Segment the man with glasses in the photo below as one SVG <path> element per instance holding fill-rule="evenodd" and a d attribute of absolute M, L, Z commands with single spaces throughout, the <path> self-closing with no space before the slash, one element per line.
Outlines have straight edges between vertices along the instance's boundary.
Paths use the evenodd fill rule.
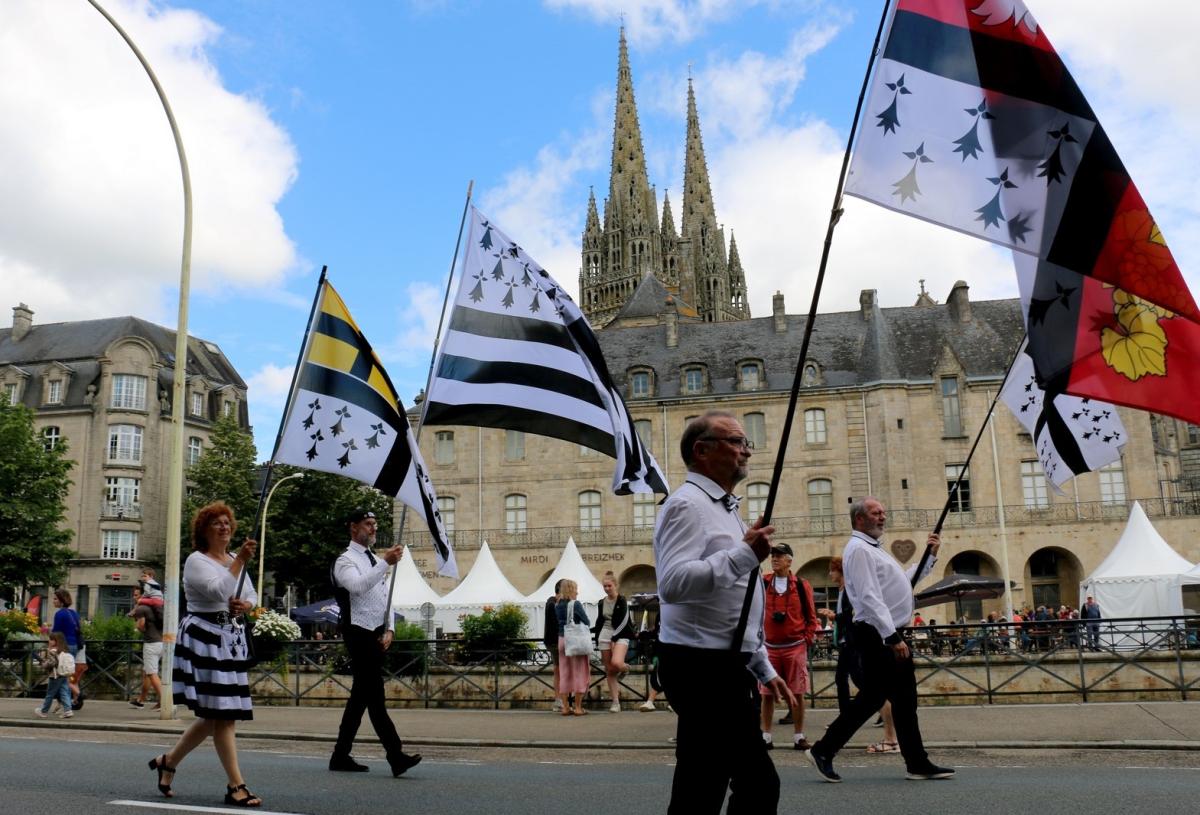
<path fill-rule="evenodd" d="M 769 552 L 772 526 L 747 526 L 738 513 L 739 500 L 730 492 L 747 474 L 752 447 L 739 421 L 727 411 L 709 411 L 687 424 L 679 450 L 689 472 L 685 483 L 666 500 L 655 525 L 654 546 L 660 603 L 659 678 L 678 716 L 676 760 L 669 813 L 719 813 L 728 789 L 731 793 L 729 810 L 767 815 L 778 811 L 779 779 L 760 732 L 758 681 L 792 706 L 796 698 L 768 661 L 763 630 L 764 596 L 758 568 Z"/>

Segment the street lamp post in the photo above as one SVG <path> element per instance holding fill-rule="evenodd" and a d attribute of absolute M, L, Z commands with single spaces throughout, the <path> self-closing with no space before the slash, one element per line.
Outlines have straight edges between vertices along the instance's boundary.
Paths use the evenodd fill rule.
<path fill-rule="evenodd" d="M 270 501 L 276 489 L 285 482 L 291 479 L 304 477 L 304 472 L 296 472 L 277 481 L 268 492 L 263 508 L 260 530 L 258 554 L 259 563 L 258 570 L 257 590 L 260 604 L 263 602 L 264 572 L 266 533 L 266 524 Z"/>

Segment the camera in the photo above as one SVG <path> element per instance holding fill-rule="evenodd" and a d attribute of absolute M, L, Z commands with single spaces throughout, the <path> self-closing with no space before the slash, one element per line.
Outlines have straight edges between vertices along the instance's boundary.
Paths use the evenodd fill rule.
<path fill-rule="evenodd" d="M 786 612 L 782 611 L 776 611 L 772 613 L 772 618 L 775 623 L 783 623 L 786 619 Z"/>

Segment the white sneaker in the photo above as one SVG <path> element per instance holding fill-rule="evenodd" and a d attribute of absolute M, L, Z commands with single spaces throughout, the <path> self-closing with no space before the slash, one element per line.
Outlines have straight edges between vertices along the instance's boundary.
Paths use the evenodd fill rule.
<path fill-rule="evenodd" d="M 621 706 L 619 702 L 613 702 L 608 711 L 612 713 L 617 713 L 621 712 Z"/>
<path fill-rule="evenodd" d="M 73 717 L 74 713 L 68 710 L 60 714 L 60 718 L 64 719 L 68 719 Z"/>
<path fill-rule="evenodd" d="M 34 709 L 34 714 L 40 718 L 45 719 L 47 718 L 47 713 L 41 709 L 40 706 Z"/>
<path fill-rule="evenodd" d="M 651 701 L 647 700 L 638 707 L 638 710 L 642 712 L 655 712 L 657 709 L 655 703 Z"/>

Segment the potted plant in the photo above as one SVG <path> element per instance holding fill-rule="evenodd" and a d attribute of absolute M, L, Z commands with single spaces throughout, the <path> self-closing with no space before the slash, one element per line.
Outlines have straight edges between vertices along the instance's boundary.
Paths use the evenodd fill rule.
<path fill-rule="evenodd" d="M 287 644 L 299 638 L 301 634 L 299 625 L 287 617 L 274 611 L 260 607 L 251 612 L 254 620 L 253 630 L 254 644 L 257 658 L 261 662 L 273 660 L 281 654 Z"/>

